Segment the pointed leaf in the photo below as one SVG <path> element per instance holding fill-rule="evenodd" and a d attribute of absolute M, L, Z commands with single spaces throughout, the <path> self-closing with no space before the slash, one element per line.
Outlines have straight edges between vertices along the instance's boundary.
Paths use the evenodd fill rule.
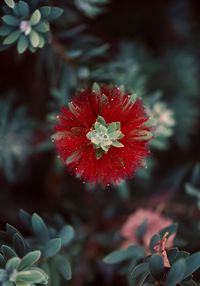
<path fill-rule="evenodd" d="M 4 0 L 5 4 L 6 3 L 8 7 L 13 8 L 14 8 L 15 4 L 14 0 Z"/>
<path fill-rule="evenodd" d="M 31 17 L 29 22 L 31 26 L 33 26 L 39 23 L 41 19 L 41 14 L 39 10 L 37 10 L 39 9 L 35 10 Z"/>
<path fill-rule="evenodd" d="M 200 252 L 197 252 L 186 258 L 185 263 L 186 261 L 186 269 L 184 277 L 184 279 L 193 274 L 200 266 Z"/>
<path fill-rule="evenodd" d="M 47 278 L 43 271 L 40 269 L 36 269 L 38 270 L 34 270 L 18 272 L 16 276 L 16 283 L 19 282 L 24 282 L 35 283 L 47 284 Z"/>
<path fill-rule="evenodd" d="M 120 148 L 125 146 L 120 142 L 116 141 L 113 141 L 112 144 L 112 146 L 119 148 Z"/>
<path fill-rule="evenodd" d="M 59 255 L 55 257 L 55 260 L 56 266 L 59 272 L 63 277 L 64 279 L 69 280 L 72 278 L 71 266 L 67 258 L 62 255 Z"/>
<path fill-rule="evenodd" d="M 18 233 L 14 233 L 16 234 L 13 237 L 13 244 L 16 251 L 19 255 L 21 257 L 25 255 L 26 249 L 26 243 L 22 236 Z"/>
<path fill-rule="evenodd" d="M 31 223 L 31 215 L 29 214 L 25 211 L 21 209 L 20 208 L 19 215 L 21 220 L 25 226 L 29 229 L 30 229 Z"/>
<path fill-rule="evenodd" d="M 50 29 L 49 23 L 46 21 L 40 21 L 34 28 L 35 30 L 39 32 L 44 33 L 48 32 Z"/>
<path fill-rule="evenodd" d="M 17 48 L 19 54 L 22 54 L 28 47 L 28 41 L 27 37 L 26 37 L 23 35 L 22 34 L 18 41 Z"/>
<path fill-rule="evenodd" d="M 164 284 L 164 286 L 175 286 L 183 280 L 186 268 L 186 264 L 184 260 L 183 259 L 179 259 L 181 260 L 176 261 L 172 266 L 166 278 L 166 280 Z"/>
<path fill-rule="evenodd" d="M 62 246 L 66 246 L 71 242 L 74 237 L 74 231 L 73 227 L 69 226 L 71 225 L 68 225 L 64 226 L 61 230 L 59 234 L 60 239 L 61 237 Z"/>
<path fill-rule="evenodd" d="M 4 268 L 6 263 L 6 261 L 2 254 L 0 252 L 0 268 Z"/>
<path fill-rule="evenodd" d="M 40 216 L 35 213 L 32 216 L 32 224 L 33 230 L 35 234 L 42 243 L 46 243 L 49 239 L 49 232 L 47 227 L 43 220 Z"/>
<path fill-rule="evenodd" d="M 11 259 L 9 258 L 15 257 L 17 256 L 16 252 L 10 247 L 6 245 L 2 245 L 1 248 L 2 254 L 3 252 L 4 257 L 6 257 L 6 259 Z"/>
<path fill-rule="evenodd" d="M 24 1 L 20 0 L 16 6 L 17 6 L 18 10 L 18 12 L 19 12 L 21 16 L 26 17 L 28 17 L 30 12 L 30 9 L 28 4 Z"/>
<path fill-rule="evenodd" d="M 26 269 L 30 267 L 36 263 L 40 258 L 41 256 L 41 252 L 39 251 L 33 251 L 31 252 L 30 252 L 23 257 L 19 265 L 18 270 L 21 271 Z"/>
<path fill-rule="evenodd" d="M 92 86 L 92 92 L 99 96 L 100 94 L 101 96 L 101 89 L 98 83 L 94 82 Z"/>
<path fill-rule="evenodd" d="M 165 268 L 164 265 L 163 259 L 161 255 L 157 254 L 153 254 L 150 259 L 149 262 L 149 268 L 152 276 L 158 281 L 162 280 L 164 273 Z"/>
<path fill-rule="evenodd" d="M 49 240 L 44 249 L 44 253 L 45 257 L 50 257 L 54 256 L 60 251 L 61 247 L 61 239 L 59 238 L 55 238 L 50 240 Z"/>
<path fill-rule="evenodd" d="M 16 40 L 17 42 L 17 40 L 20 36 L 21 35 L 21 31 L 15 31 L 13 32 L 6 37 L 3 42 L 3 44 L 8 45 L 13 44 Z"/>
<path fill-rule="evenodd" d="M 20 22 L 19 19 L 18 19 L 15 17 L 11 15 L 6 15 L 2 17 L 2 20 L 7 24 L 11 26 L 17 27 L 18 26 Z"/>
<path fill-rule="evenodd" d="M 135 267 L 134 268 L 131 272 L 130 275 L 131 273 L 131 277 L 135 279 L 136 278 L 141 275 L 141 274 L 146 273 L 148 272 L 149 274 L 149 267 L 148 263 L 142 263 L 140 264 Z"/>
<path fill-rule="evenodd" d="M 10 34 L 13 30 L 14 28 L 10 26 L 4 25 L 5 26 L 1 26 L 0 29 L 0 36 L 6 36 Z"/>
<path fill-rule="evenodd" d="M 30 32 L 30 40 L 31 44 L 34 48 L 38 47 L 40 41 L 38 33 L 33 30 Z"/>
<path fill-rule="evenodd" d="M 103 150 L 99 148 L 95 150 L 95 156 L 98 161 L 103 155 L 104 153 L 104 150 Z"/>
<path fill-rule="evenodd" d="M 16 257 L 12 257 L 14 258 L 9 259 L 6 264 L 6 270 L 9 270 L 11 272 L 17 269 L 18 266 L 20 262 L 20 258 Z"/>

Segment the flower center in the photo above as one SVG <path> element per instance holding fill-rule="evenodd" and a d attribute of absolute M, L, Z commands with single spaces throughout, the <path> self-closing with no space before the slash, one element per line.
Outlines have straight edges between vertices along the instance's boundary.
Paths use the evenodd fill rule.
<path fill-rule="evenodd" d="M 31 30 L 31 26 L 28 21 L 24 20 L 22 22 L 21 20 L 20 26 L 20 30 L 26 35 L 30 34 Z"/>
<path fill-rule="evenodd" d="M 108 152 L 109 148 L 112 146 L 117 147 L 124 147 L 124 145 L 120 142 L 118 140 L 123 138 L 124 136 L 120 129 L 121 129 L 121 125 L 120 122 L 113 122 L 109 124 L 107 124 L 104 118 L 100 116 L 99 115 L 96 121 L 91 130 L 86 135 L 88 139 L 92 142 L 94 149 L 96 149 L 96 158 L 99 159 L 101 158 L 103 154 Z"/>

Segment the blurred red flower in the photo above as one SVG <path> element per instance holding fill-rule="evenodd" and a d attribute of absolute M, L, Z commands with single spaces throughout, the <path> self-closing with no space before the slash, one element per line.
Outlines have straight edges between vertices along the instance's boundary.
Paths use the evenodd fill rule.
<path fill-rule="evenodd" d="M 122 244 L 122 248 L 126 248 L 130 245 L 136 244 L 140 244 L 142 243 L 145 247 L 148 252 L 151 239 L 153 235 L 158 234 L 161 230 L 170 225 L 174 222 L 173 221 L 160 213 L 155 211 L 142 209 L 138 209 L 138 210 L 129 216 L 127 220 L 122 227 L 120 231 L 120 233 L 124 238 L 125 239 L 123 243 Z M 143 236 L 141 240 L 138 238 L 137 233 L 139 226 L 146 221 L 146 229 Z M 168 248 L 173 247 L 174 235 L 171 235 L 167 241 L 166 246 Z"/>
<path fill-rule="evenodd" d="M 151 134 L 147 123 L 148 119 L 144 110 L 141 100 L 136 98 L 135 94 L 124 93 L 120 88 L 116 87 L 101 86 L 94 84 L 92 88 L 81 91 L 68 105 L 68 108 L 63 106 L 61 113 L 58 117 L 58 123 L 55 128 L 56 132 L 53 137 L 58 153 L 70 171 L 78 177 L 90 183 L 94 184 L 98 183 L 104 186 L 111 184 L 118 184 L 127 177 L 131 178 L 136 168 L 144 165 L 144 159 L 148 152 L 148 148 L 147 144 L 151 137 Z"/>

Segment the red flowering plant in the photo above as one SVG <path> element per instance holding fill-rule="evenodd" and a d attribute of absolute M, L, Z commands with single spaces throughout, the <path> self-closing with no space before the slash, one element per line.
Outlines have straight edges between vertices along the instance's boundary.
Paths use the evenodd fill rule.
<path fill-rule="evenodd" d="M 61 158 L 71 172 L 85 181 L 94 184 L 98 183 L 104 186 L 111 184 L 116 185 L 127 178 L 131 178 L 136 169 L 143 166 L 145 158 L 149 154 L 148 143 L 152 136 L 148 124 L 148 118 L 146 114 L 141 100 L 137 98 L 135 94 L 126 93 L 121 89 L 117 87 L 101 86 L 95 83 L 91 89 L 87 89 L 80 91 L 68 105 L 68 107 L 63 107 L 61 113 L 58 117 L 58 123 L 55 127 L 56 134 L 52 135 L 58 152 Z"/>
<path fill-rule="evenodd" d="M 130 245 L 136 244 L 140 244 L 144 246 L 147 253 L 149 253 L 149 248 L 151 239 L 153 235 L 160 232 L 164 228 L 169 226 L 173 224 L 172 220 L 159 212 L 149 209 L 145 209 L 141 208 L 132 213 L 128 218 L 122 226 L 120 233 L 124 239 L 122 244 L 122 248 L 126 248 Z M 174 242 L 175 235 L 172 235 L 167 241 L 166 247 L 169 248 L 173 246 Z"/>
<path fill-rule="evenodd" d="M 142 285 L 147 286 L 178 286 L 197 285 L 194 279 L 193 274 L 196 270 L 200 268 L 200 251 L 193 254 L 180 250 L 176 247 L 172 247 L 171 243 L 169 243 L 170 238 L 175 236 L 177 229 L 177 224 L 171 224 L 159 231 L 155 229 L 154 233 L 149 240 L 148 253 L 146 251 L 146 247 L 134 241 L 132 245 L 130 245 L 126 248 L 121 248 L 110 253 L 103 259 L 104 263 L 109 264 L 123 263 L 121 272 L 126 274 L 130 285 L 135 286 Z M 142 225 L 141 231 L 144 225 Z M 133 234 L 133 236 L 137 234 Z"/>

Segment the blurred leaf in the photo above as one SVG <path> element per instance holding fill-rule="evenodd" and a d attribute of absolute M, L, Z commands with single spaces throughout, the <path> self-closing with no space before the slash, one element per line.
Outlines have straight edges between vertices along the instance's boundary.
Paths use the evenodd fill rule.
<path fill-rule="evenodd" d="M 153 254 L 150 259 L 149 262 L 149 268 L 152 276 L 158 281 L 162 280 L 164 273 L 165 268 L 164 265 L 163 257 L 161 255 L 157 254 Z"/>
<path fill-rule="evenodd" d="M 175 286 L 179 283 L 184 279 L 184 276 L 186 268 L 186 264 L 184 260 L 182 259 L 179 260 L 173 264 L 168 274 L 167 275 L 166 280 L 164 284 L 164 286 Z"/>
<path fill-rule="evenodd" d="M 48 229 L 46 225 L 41 217 L 35 213 L 32 216 L 32 224 L 33 230 L 35 234 L 39 240 L 40 241 L 43 243 L 46 243 L 49 239 L 49 234 Z"/>
<path fill-rule="evenodd" d="M 66 246 L 71 242 L 74 237 L 74 229 L 69 225 L 65 225 L 67 226 L 64 226 L 61 230 L 59 234 L 60 239 L 61 237 L 62 246 Z"/>
<path fill-rule="evenodd" d="M 62 255 L 57 255 L 55 258 L 55 260 L 56 266 L 59 272 L 64 278 L 64 279 L 69 280 L 72 278 L 71 267 L 71 266 L 67 258 Z"/>
<path fill-rule="evenodd" d="M 34 251 L 30 252 L 23 257 L 19 265 L 18 269 L 19 271 L 28 269 L 31 266 L 40 259 L 41 256 L 41 252 L 39 251 Z"/>
<path fill-rule="evenodd" d="M 184 279 L 186 278 L 195 272 L 200 266 L 200 252 L 199 252 L 192 254 L 193 255 L 187 257 L 185 261 L 186 263 L 186 269 L 184 275 Z"/>
<path fill-rule="evenodd" d="M 45 258 L 46 257 L 50 257 L 54 256 L 60 251 L 61 247 L 61 239 L 59 238 L 56 238 L 49 240 L 45 246 L 44 251 Z"/>

